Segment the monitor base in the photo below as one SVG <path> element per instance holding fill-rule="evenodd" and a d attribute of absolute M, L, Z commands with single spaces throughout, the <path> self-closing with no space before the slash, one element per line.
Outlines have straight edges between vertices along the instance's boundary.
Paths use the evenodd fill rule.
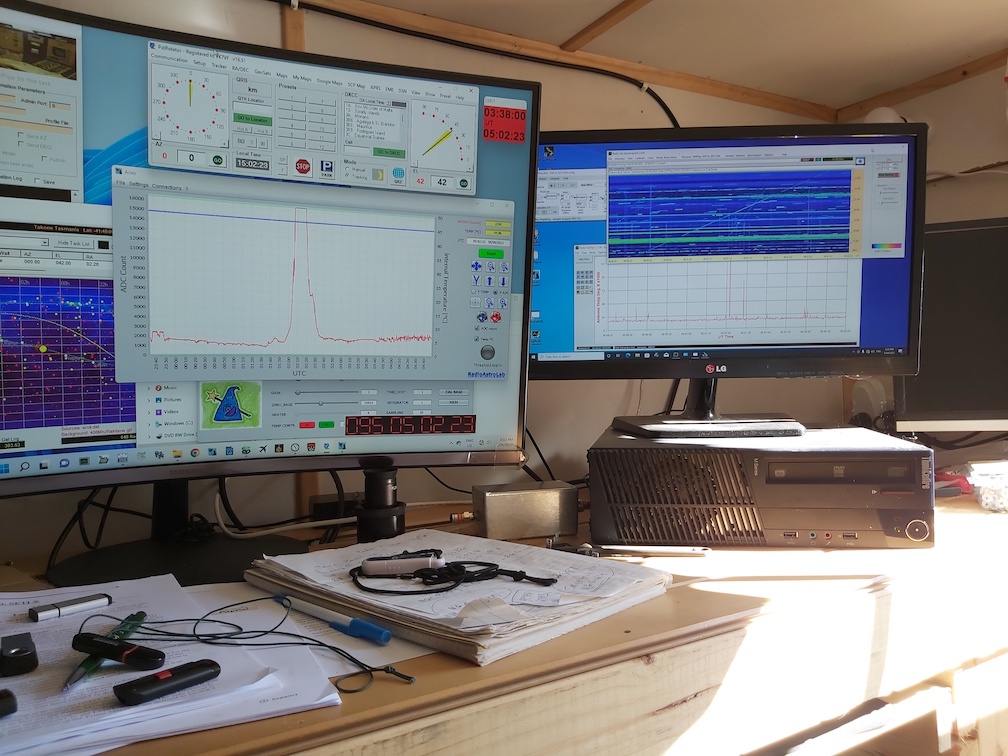
<path fill-rule="evenodd" d="M 302 553 L 307 552 L 307 542 L 278 535 L 268 535 L 247 539 L 235 539 L 218 534 L 197 540 L 177 540 L 169 542 L 143 540 L 107 546 L 71 557 L 53 566 L 46 574 L 46 580 L 57 586 L 74 586 L 141 578 L 172 572 L 182 586 L 208 583 L 239 582 L 243 580 L 243 574 L 253 561 L 267 555 Z"/>
<path fill-rule="evenodd" d="M 612 429 L 639 437 L 654 438 L 775 437 L 804 435 L 805 427 L 797 421 L 786 416 L 770 416 L 740 415 L 698 419 L 690 417 L 657 415 L 653 416 L 631 416 L 615 417 L 612 422 Z"/>

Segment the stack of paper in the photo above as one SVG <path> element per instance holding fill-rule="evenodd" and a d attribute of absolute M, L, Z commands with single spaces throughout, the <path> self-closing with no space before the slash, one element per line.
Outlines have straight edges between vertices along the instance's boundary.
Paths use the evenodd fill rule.
<path fill-rule="evenodd" d="M 419 530 L 393 539 L 300 555 L 272 557 L 257 561 L 245 574 L 247 582 L 274 593 L 290 595 L 348 615 L 357 616 L 390 628 L 393 634 L 484 665 L 665 593 L 668 574 L 641 566 L 530 546 L 431 530 Z M 368 558 L 378 558 L 427 549 L 440 549 L 446 561 L 481 561 L 544 578 L 557 578 L 556 584 L 546 586 L 502 576 L 486 581 L 466 583 L 443 593 L 418 593 L 426 588 L 419 580 L 368 579 L 368 586 L 412 591 L 411 595 L 385 595 L 366 592 L 355 586 L 348 572 Z"/>
<path fill-rule="evenodd" d="M 63 681 L 85 656 L 71 648 L 72 637 L 80 630 L 99 633 L 110 631 L 120 619 L 143 609 L 149 623 L 188 619 L 168 626 L 175 631 L 193 630 L 194 621 L 216 606 L 203 607 L 170 576 L 81 587 L 0 594 L 0 635 L 30 633 L 38 653 L 39 667 L 27 674 L 3 678 L 1 687 L 12 689 L 18 701 L 17 711 L 0 719 L 0 740 L 4 754 L 51 753 L 94 753 L 140 740 L 247 721 L 341 702 L 337 692 L 307 647 L 272 648 L 251 653 L 236 645 L 209 645 L 191 640 L 165 642 L 143 639 L 141 630 L 134 637 L 135 642 L 163 649 L 166 655 L 165 669 L 206 657 L 218 661 L 222 673 L 214 680 L 139 706 L 125 707 L 112 694 L 113 685 L 149 674 L 110 661 L 64 692 Z M 28 619 L 28 607 L 104 592 L 113 598 L 107 609 L 34 622 Z M 239 620 L 247 630 L 266 629 L 271 625 L 256 623 L 254 611 L 245 611 Z M 221 631 L 221 627 L 201 622 L 199 630 L 205 633 Z"/>

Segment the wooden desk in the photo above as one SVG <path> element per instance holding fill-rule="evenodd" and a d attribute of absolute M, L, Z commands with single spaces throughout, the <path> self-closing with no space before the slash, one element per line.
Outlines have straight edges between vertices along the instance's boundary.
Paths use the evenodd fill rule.
<path fill-rule="evenodd" d="M 420 754 L 593 752 L 645 754 L 745 753 L 839 716 L 876 697 L 924 690 L 940 725 L 954 718 L 981 737 L 956 746 L 958 753 L 992 753 L 1001 719 L 998 712 L 1008 707 L 1008 685 L 996 686 L 996 701 L 982 684 L 995 673 L 1003 680 L 1008 639 L 1008 610 L 1004 593 L 1008 515 L 986 512 L 966 498 L 938 506 L 934 549 L 875 551 L 726 551 L 699 558 L 677 557 L 662 562 L 679 580 L 666 595 L 545 644 L 482 668 L 438 653 L 397 665 L 418 678 L 413 686 L 381 678 L 365 693 L 346 695 L 341 706 L 130 746 L 122 752 L 150 755 L 188 753 L 317 753 Z"/>

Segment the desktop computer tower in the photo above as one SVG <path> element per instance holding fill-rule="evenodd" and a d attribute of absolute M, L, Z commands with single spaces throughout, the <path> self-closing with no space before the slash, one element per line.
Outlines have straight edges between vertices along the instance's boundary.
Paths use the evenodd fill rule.
<path fill-rule="evenodd" d="M 808 430 L 803 435 L 786 437 L 645 438 L 608 428 L 588 451 L 591 532 L 593 543 L 602 546 L 675 546 L 811 548 L 917 548 L 934 546 L 933 451 L 926 447 L 864 428 Z"/>

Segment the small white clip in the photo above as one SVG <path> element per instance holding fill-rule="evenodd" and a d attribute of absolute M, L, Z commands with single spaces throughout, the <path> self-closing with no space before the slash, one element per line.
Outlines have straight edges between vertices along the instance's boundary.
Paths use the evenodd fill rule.
<path fill-rule="evenodd" d="M 298 10 L 298 8 L 299 0 L 290 0 L 290 5 L 293 11 L 294 10 Z"/>

